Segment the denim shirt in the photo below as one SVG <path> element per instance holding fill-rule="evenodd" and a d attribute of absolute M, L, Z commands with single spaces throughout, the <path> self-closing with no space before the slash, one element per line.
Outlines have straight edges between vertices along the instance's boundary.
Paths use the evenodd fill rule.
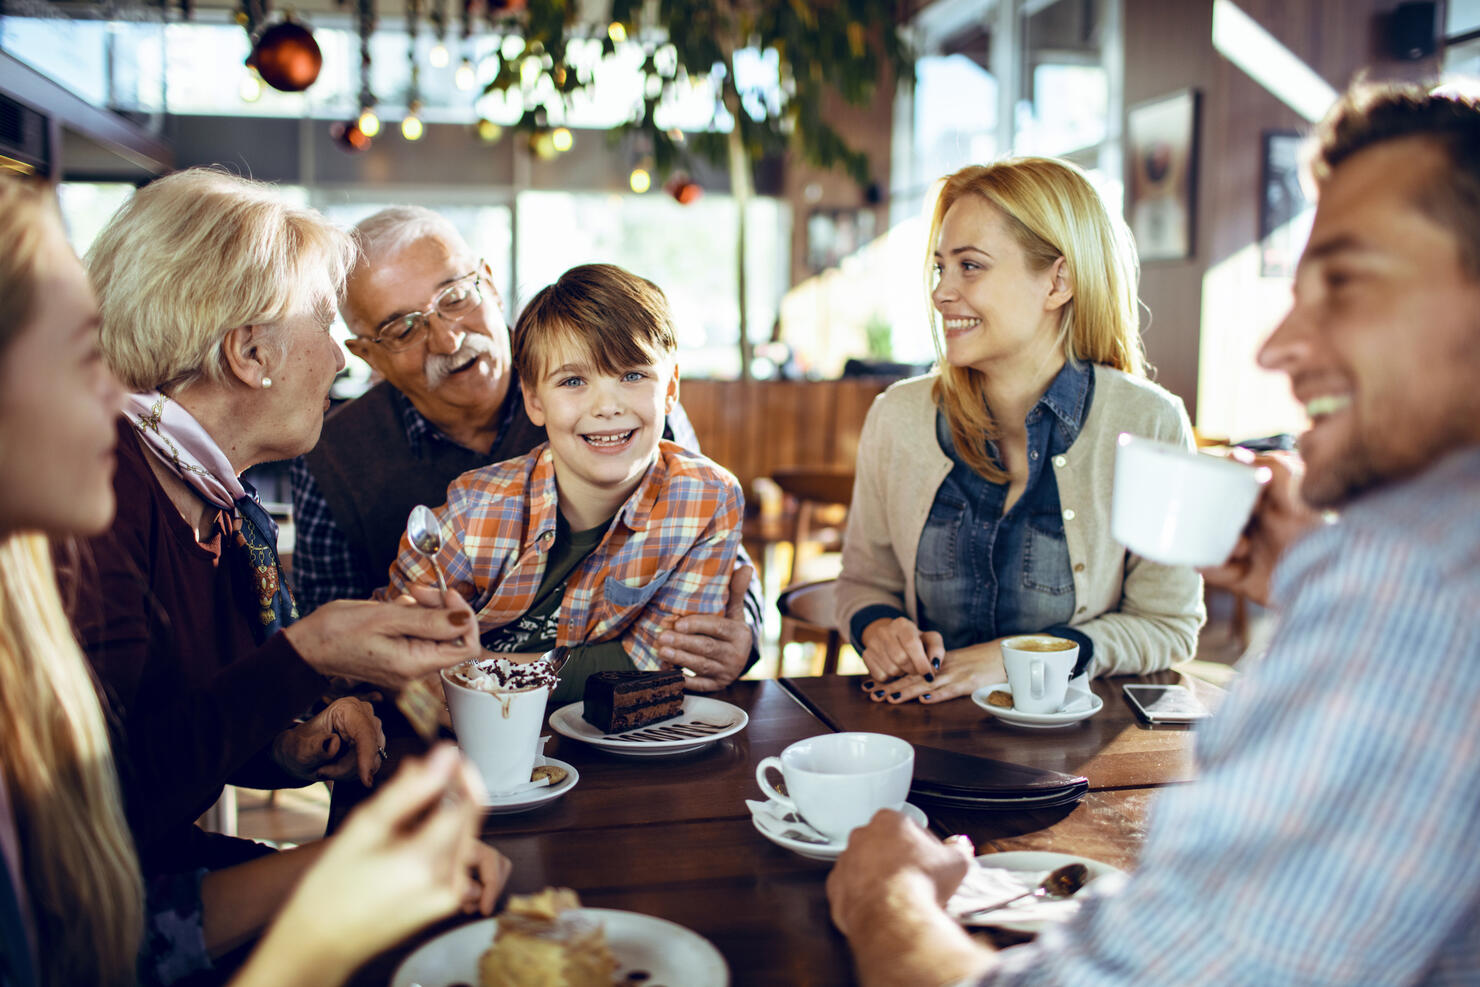
<path fill-rule="evenodd" d="M 1065 452 L 1076 439 L 1092 402 L 1094 379 L 1091 367 L 1066 363 L 1026 418 L 1028 478 L 1023 494 L 1004 515 L 1007 484 L 989 482 L 965 463 L 955 448 L 944 412 L 936 411 L 937 441 L 954 466 L 938 490 L 919 542 L 916 566 L 919 627 L 941 633 L 947 651 L 1015 634 L 1049 632 L 1080 643 L 1079 671 L 1090 666 L 1093 644 L 1087 636 L 1066 627 L 1075 610 L 1075 594 L 1052 458 Z M 881 617 L 902 615 L 885 607 L 867 607 L 853 619 L 854 640 L 868 623 Z"/>

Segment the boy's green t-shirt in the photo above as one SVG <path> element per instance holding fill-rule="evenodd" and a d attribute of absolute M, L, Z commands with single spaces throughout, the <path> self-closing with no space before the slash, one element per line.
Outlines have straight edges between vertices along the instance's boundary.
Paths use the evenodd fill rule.
<path fill-rule="evenodd" d="M 586 531 L 573 532 L 563 515 L 557 515 L 556 537 L 549 553 L 546 569 L 532 606 L 515 621 L 482 635 L 482 644 L 492 651 L 510 653 L 545 652 L 556 646 L 562 601 L 569 577 L 601 542 L 614 518 Z M 573 702 L 583 698 L 586 679 L 596 672 L 606 670 L 631 671 L 632 663 L 620 641 L 575 646 L 560 674 L 560 684 L 550 698 L 552 702 Z"/>

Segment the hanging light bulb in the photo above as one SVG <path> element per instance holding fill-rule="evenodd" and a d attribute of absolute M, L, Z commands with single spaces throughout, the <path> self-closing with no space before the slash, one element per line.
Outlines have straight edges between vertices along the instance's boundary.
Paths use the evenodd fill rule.
<path fill-rule="evenodd" d="M 611 41 L 615 44 L 621 44 L 626 40 L 627 36 L 625 26 L 619 22 L 614 22 L 609 25 L 607 33 Z"/>
<path fill-rule="evenodd" d="M 629 185 L 633 192 L 640 194 L 646 193 L 651 187 L 651 175 L 644 167 L 638 167 L 633 169 L 629 177 Z"/>
<path fill-rule="evenodd" d="M 367 106 L 362 111 L 357 121 L 358 128 L 365 136 L 373 138 L 379 134 L 381 127 L 381 123 L 373 108 Z"/>
<path fill-rule="evenodd" d="M 493 143 L 498 141 L 502 135 L 503 129 L 500 125 L 491 120 L 483 118 L 476 125 L 476 131 L 479 138 L 486 143 Z"/>
<path fill-rule="evenodd" d="M 554 148 L 560 152 L 565 152 L 570 150 L 573 145 L 573 136 L 570 130 L 564 127 L 558 127 L 552 133 L 551 137 Z"/>
<path fill-rule="evenodd" d="M 424 125 L 418 116 L 420 105 L 414 102 L 408 109 L 407 115 L 403 119 L 401 123 L 401 132 L 404 139 L 410 142 L 418 141 L 424 135 Z"/>
<path fill-rule="evenodd" d="M 450 54 L 445 44 L 439 42 L 430 49 L 428 55 L 428 59 L 431 66 L 435 68 L 444 68 L 450 63 Z"/>
<path fill-rule="evenodd" d="M 467 91 L 472 89 L 476 83 L 476 72 L 471 59 L 464 58 L 455 73 L 455 85 L 460 90 Z"/>
<path fill-rule="evenodd" d="M 263 82 L 253 69 L 248 69 L 239 86 L 239 95 L 242 101 L 252 103 L 260 99 L 263 93 Z"/>

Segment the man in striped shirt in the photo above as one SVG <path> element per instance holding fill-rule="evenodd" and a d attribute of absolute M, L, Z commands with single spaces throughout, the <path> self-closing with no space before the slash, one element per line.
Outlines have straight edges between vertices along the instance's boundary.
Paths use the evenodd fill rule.
<path fill-rule="evenodd" d="M 580 699 L 587 676 L 599 670 L 654 670 L 664 666 L 657 638 L 685 614 L 723 614 L 741 534 L 743 498 L 736 478 L 714 463 L 661 438 L 666 416 L 677 403 L 679 388 L 675 333 L 666 300 L 658 287 L 611 264 L 574 267 L 529 301 L 513 332 L 513 358 L 530 421 L 545 430 L 549 440 L 522 457 L 464 473 L 448 487 L 446 504 L 437 511 L 443 539 L 438 561 L 450 587 L 465 596 L 477 614 L 483 644 L 492 650 L 532 658 L 560 644 L 571 649 L 554 700 Z M 437 581 L 428 560 L 403 537 L 385 597 Z"/>
<path fill-rule="evenodd" d="M 1480 983 L 1480 521 L 1480 106 L 1472 99 L 1405 88 L 1359 87 L 1348 94 L 1321 126 L 1314 172 L 1320 195 L 1309 243 L 1296 274 L 1293 309 L 1260 351 L 1262 365 L 1285 372 L 1313 423 L 1300 440 L 1304 476 L 1284 471 L 1262 503 L 1238 554 L 1209 578 L 1269 596 L 1282 611 L 1265 659 L 1243 677 L 1197 740 L 1199 779 L 1159 798 L 1137 870 L 1120 893 L 1086 901 L 1073 919 L 1025 946 L 996 953 L 970 940 L 941 908 L 966 871 L 969 845 L 943 845 L 891 812 L 856 832 L 828 881 L 834 919 L 850 940 L 864 984 L 1284 985 Z M 1308 525 L 1305 507 L 1342 510 L 1336 523 Z"/>

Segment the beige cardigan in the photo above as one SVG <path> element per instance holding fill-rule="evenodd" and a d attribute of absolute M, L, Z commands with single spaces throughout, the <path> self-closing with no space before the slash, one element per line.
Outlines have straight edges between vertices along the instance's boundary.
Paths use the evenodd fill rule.
<path fill-rule="evenodd" d="M 1095 365 L 1095 386 L 1090 409 L 1075 443 L 1053 460 L 1075 590 L 1076 610 L 1070 624 L 1094 641 L 1093 675 L 1134 674 L 1160 670 L 1195 654 L 1198 631 L 1205 618 L 1200 575 L 1188 568 L 1163 566 L 1130 553 L 1110 536 L 1110 518 L 1117 434 L 1124 432 L 1192 446 L 1192 429 L 1180 399 L 1147 380 Z M 876 399 L 866 419 L 860 439 L 853 497 L 848 517 L 837 595 L 837 623 L 847 635 L 852 616 L 868 605 L 881 604 L 904 610 L 913 621 L 919 619 L 915 583 L 917 547 L 938 489 L 954 465 L 939 447 L 935 432 L 936 407 L 931 396 L 934 374 L 896 383 Z"/>

